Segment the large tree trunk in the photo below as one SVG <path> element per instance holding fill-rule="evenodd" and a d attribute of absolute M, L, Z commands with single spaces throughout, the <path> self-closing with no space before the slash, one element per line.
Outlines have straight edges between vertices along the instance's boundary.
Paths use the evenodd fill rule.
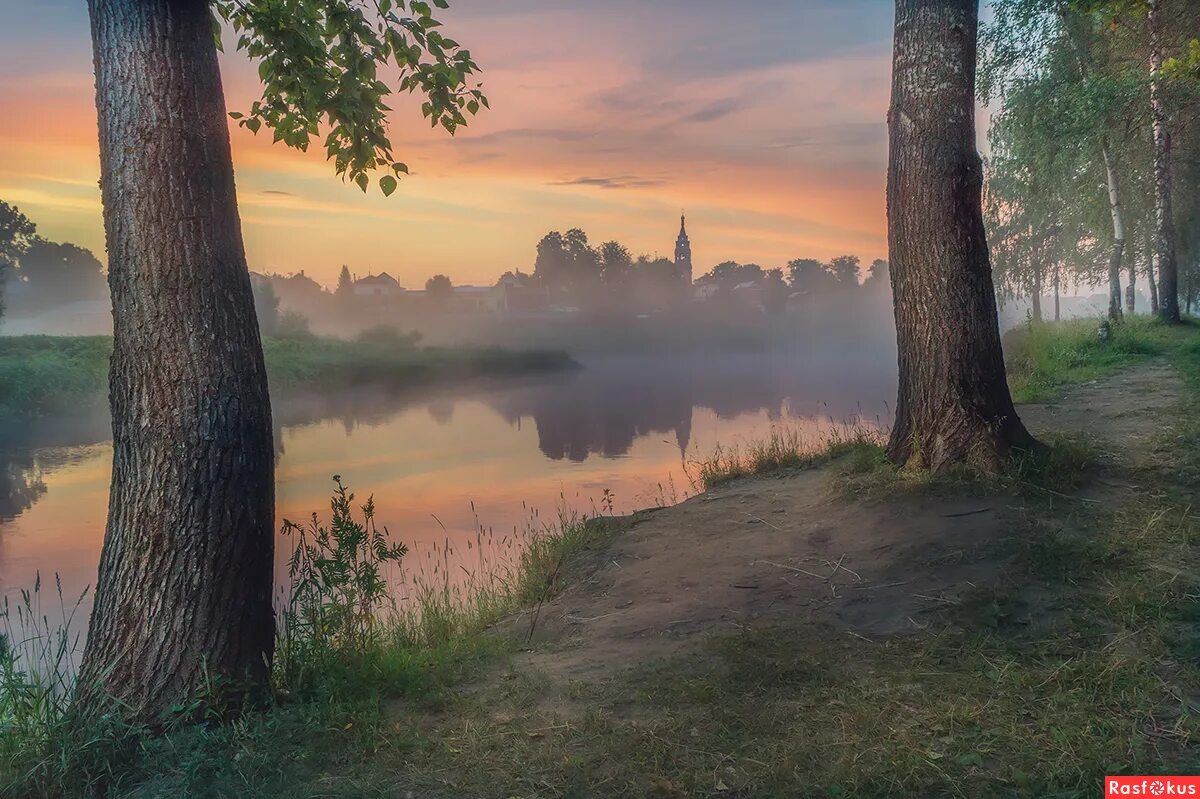
<path fill-rule="evenodd" d="M 96 73 L 103 201 L 114 319 L 114 344 L 110 381 L 114 452 L 109 514 L 88 640 L 81 668 L 81 709 L 93 713 L 108 694 L 122 703 L 121 714 L 151 724 L 207 679 L 224 678 L 234 702 L 267 682 L 272 654 L 273 454 L 267 382 L 237 210 L 229 137 L 208 0 L 89 0 Z"/>
<path fill-rule="evenodd" d="M 1119 184 L 1114 159 L 1106 140 L 1101 145 L 1103 162 L 1105 166 L 1113 231 L 1113 242 L 1109 262 L 1109 304 L 1108 315 L 1111 320 L 1118 320 L 1122 317 L 1121 272 L 1125 239 L 1125 230 L 1123 210 L 1120 200 Z"/>
<path fill-rule="evenodd" d="M 897 463 L 934 470 L 956 462 L 987 470 L 997 469 L 1013 448 L 1029 447 L 1033 442 L 1015 412 L 1008 390 L 981 206 L 982 166 L 975 144 L 974 90 L 978 15 L 977 0 L 897 0 L 892 95 L 889 123 L 888 228 L 899 358 L 899 388 L 896 420 L 888 447 L 889 457 Z"/>
<path fill-rule="evenodd" d="M 1180 322 L 1174 222 L 1172 209 L 1170 164 L 1171 148 L 1170 136 L 1167 129 L 1166 112 L 1162 98 L 1160 74 L 1163 62 L 1161 37 L 1162 0 L 1149 0 L 1148 22 L 1150 30 L 1151 72 L 1150 91 L 1154 149 L 1155 207 L 1156 212 L 1154 268 L 1158 276 L 1160 293 L 1160 317 L 1169 322 Z"/>

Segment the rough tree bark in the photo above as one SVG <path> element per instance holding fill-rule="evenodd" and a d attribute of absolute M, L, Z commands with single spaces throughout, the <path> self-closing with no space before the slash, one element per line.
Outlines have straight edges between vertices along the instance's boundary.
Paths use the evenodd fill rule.
<path fill-rule="evenodd" d="M 89 0 L 96 78 L 103 202 L 114 319 L 114 344 L 110 381 L 114 452 L 109 514 L 90 629 L 81 669 L 81 709 L 92 713 L 109 695 L 124 703 L 124 715 L 152 724 L 207 677 L 226 677 L 235 702 L 267 681 L 272 653 L 273 454 L 267 382 L 240 227 L 223 95 L 208 0 Z"/>
<path fill-rule="evenodd" d="M 1155 206 L 1156 218 L 1153 266 L 1158 276 L 1160 313 L 1161 318 L 1169 322 L 1179 322 L 1180 318 L 1174 224 L 1171 193 L 1171 142 L 1168 130 L 1160 77 L 1163 59 L 1161 38 L 1162 30 L 1162 0 L 1149 0 L 1148 21 L 1150 32 L 1150 92 L 1154 149 Z"/>
<path fill-rule="evenodd" d="M 977 0 L 896 0 L 892 101 L 889 116 L 888 228 L 899 358 L 899 388 L 896 420 L 888 447 L 889 457 L 897 463 L 936 470 L 956 462 L 987 470 L 997 470 L 1011 450 L 1034 444 L 1014 409 L 1007 385 L 981 204 L 982 165 L 975 143 L 974 95 L 978 14 Z"/>

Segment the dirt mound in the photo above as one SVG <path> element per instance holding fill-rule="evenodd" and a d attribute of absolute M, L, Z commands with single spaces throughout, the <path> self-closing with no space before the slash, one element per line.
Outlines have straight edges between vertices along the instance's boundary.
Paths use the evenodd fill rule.
<path fill-rule="evenodd" d="M 524 655 L 530 666 L 573 679 L 604 676 L 655 657 L 669 655 L 707 636 L 779 619 L 838 628 L 844 634 L 866 638 L 923 628 L 922 616 L 999 573 L 996 541 L 1007 534 L 1004 504 L 978 498 L 942 499 L 927 495 L 890 499 L 885 505 L 841 498 L 831 479 L 833 470 L 812 470 L 794 475 L 745 479 L 672 507 L 634 517 L 631 528 L 608 549 L 597 572 L 541 608 L 533 641 L 559 644 Z M 516 622 L 518 630 L 532 621 L 528 615 Z"/>
<path fill-rule="evenodd" d="M 926 615 L 957 600 L 966 590 L 985 587 L 1002 577 L 1015 513 L 1012 496 L 945 497 L 923 492 L 875 503 L 842 495 L 837 467 L 744 479 L 671 507 L 631 517 L 629 530 L 606 549 L 594 572 L 540 609 L 532 638 L 539 645 L 520 660 L 538 671 L 570 679 L 597 679 L 697 644 L 707 636 L 725 634 L 754 625 L 781 621 L 827 627 L 832 634 L 868 638 L 924 628 Z M 1183 393 L 1178 377 L 1164 364 L 1149 364 L 1073 390 L 1065 402 L 1022 407 L 1021 413 L 1034 432 L 1052 430 L 1085 435 L 1147 454 L 1156 416 L 1178 402 Z M 513 620 L 514 633 L 524 635 L 531 629 L 532 613 Z"/>

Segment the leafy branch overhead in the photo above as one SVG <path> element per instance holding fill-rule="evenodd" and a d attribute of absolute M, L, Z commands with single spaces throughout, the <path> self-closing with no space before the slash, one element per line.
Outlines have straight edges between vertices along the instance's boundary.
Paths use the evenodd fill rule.
<path fill-rule="evenodd" d="M 447 0 L 217 0 L 214 7 L 237 35 L 237 47 L 256 61 L 263 86 L 262 98 L 252 103 L 248 113 L 234 112 L 229 115 L 255 134 L 264 125 L 274 131 L 274 140 L 303 151 L 327 128 L 324 146 L 338 173 L 366 191 L 370 181 L 368 173 L 381 168 L 389 171 L 377 181 L 385 196 L 397 187 L 397 177 L 408 172 L 408 167 L 397 159 L 387 133 L 388 96 L 394 91 L 423 94 L 422 112 L 434 128 L 440 125 L 451 134 L 489 104 L 478 83 L 468 83 L 479 70 L 469 51 L 441 33 L 431 5 L 445 10 Z M 398 70 L 395 88 L 379 76 L 388 67 Z"/>

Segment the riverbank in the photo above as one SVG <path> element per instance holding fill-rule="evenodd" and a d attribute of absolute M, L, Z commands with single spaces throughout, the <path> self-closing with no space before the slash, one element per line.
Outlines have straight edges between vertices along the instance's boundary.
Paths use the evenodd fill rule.
<path fill-rule="evenodd" d="M 708 491 L 677 506 L 583 524 L 567 519 L 512 577 L 513 590 L 465 608 L 434 604 L 421 631 L 390 639 L 304 697 L 281 695 L 272 711 L 118 747 L 101 738 L 75 753 L 75 772 L 62 776 L 52 758 L 40 782 L 22 782 L 23 796 L 103 780 L 113 796 L 541 796 L 1093 796 L 1105 773 L 1186 773 L 1196 767 L 1200 685 L 1200 523 L 1193 517 L 1200 449 L 1200 331 L 1193 324 L 1171 329 L 1137 320 L 1121 331 L 1117 353 L 1083 323 L 1042 329 L 1010 344 L 1014 388 L 1037 382 L 1040 402 L 1019 411 L 1050 448 L 997 478 L 911 476 L 886 464 L 875 441 L 856 437 L 813 459 L 788 437 L 708 461 Z M 1076 369 L 1060 381 L 1057 363 Z"/>
<path fill-rule="evenodd" d="M 438 382 L 519 375 L 562 370 L 578 366 L 564 351 L 418 347 L 398 336 L 396 340 L 343 341 L 339 339 L 311 337 L 300 339 L 264 338 L 264 351 L 272 391 L 321 390 L 366 386 L 406 388 Z M 0 419 L 18 419 L 76 409 L 83 403 L 103 402 L 107 392 L 108 359 L 112 348 L 109 337 L 0 336 Z"/>

